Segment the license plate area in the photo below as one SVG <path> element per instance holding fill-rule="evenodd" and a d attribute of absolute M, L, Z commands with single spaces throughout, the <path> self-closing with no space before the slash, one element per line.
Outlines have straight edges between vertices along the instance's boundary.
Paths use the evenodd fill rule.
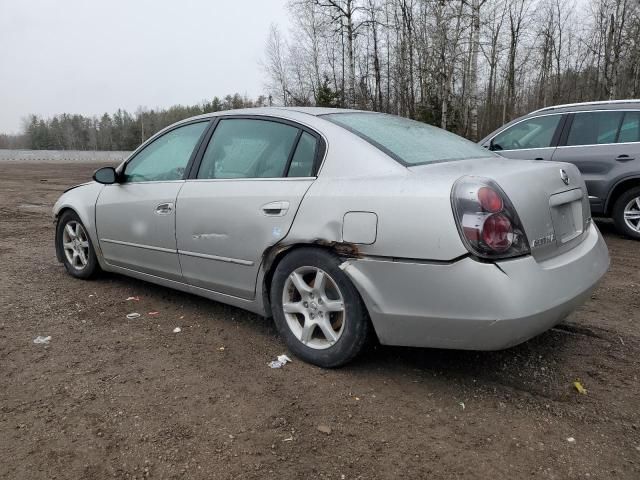
<path fill-rule="evenodd" d="M 583 193 L 581 189 L 576 189 L 550 196 L 550 210 L 557 243 L 561 245 L 566 243 L 581 235 L 584 231 L 583 206 Z"/>

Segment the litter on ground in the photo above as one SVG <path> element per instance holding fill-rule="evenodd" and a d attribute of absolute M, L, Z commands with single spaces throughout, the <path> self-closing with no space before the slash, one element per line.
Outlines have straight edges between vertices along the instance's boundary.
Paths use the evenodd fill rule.
<path fill-rule="evenodd" d="M 141 299 L 137 296 L 131 296 L 127 298 L 126 301 L 138 301 Z"/>
<path fill-rule="evenodd" d="M 132 313 L 127 314 L 126 318 L 130 320 L 132 320 L 140 317 L 141 316 L 140 314 L 136 312 L 132 312 Z"/>
<path fill-rule="evenodd" d="M 587 394 L 587 391 L 581 383 L 580 381 L 576 380 L 577 381 L 573 382 L 573 385 L 577 391 L 581 394 Z"/>
<path fill-rule="evenodd" d="M 37 336 L 33 341 L 34 344 L 49 344 L 50 341 L 52 337 L 50 336 Z"/>
<path fill-rule="evenodd" d="M 181 332 L 181 328 L 180 327 L 176 327 L 173 329 L 173 333 L 177 333 Z"/>
<path fill-rule="evenodd" d="M 287 356 L 283 354 L 283 355 L 278 355 L 277 360 L 269 362 L 268 366 L 273 369 L 277 369 L 282 367 L 287 363 L 291 362 L 291 359 Z"/>
<path fill-rule="evenodd" d="M 150 316 L 154 316 L 159 315 L 159 312 L 157 311 L 150 311 L 152 312 L 148 312 L 149 317 Z"/>

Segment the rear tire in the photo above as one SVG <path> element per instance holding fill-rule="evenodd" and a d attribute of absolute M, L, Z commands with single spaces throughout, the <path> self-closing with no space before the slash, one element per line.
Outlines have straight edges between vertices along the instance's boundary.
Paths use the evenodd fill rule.
<path fill-rule="evenodd" d="M 77 214 L 73 211 L 67 210 L 59 218 L 56 229 L 56 239 L 58 251 L 60 252 L 65 268 L 69 274 L 77 278 L 84 279 L 89 279 L 99 272 L 100 269 L 91 240 L 85 227 Z"/>
<path fill-rule="evenodd" d="M 349 362 L 361 352 L 370 334 L 370 324 L 364 304 L 354 285 L 339 267 L 341 261 L 335 254 L 316 248 L 300 248 L 291 252 L 278 264 L 273 277 L 270 295 L 270 300 L 276 325 L 291 351 L 298 357 L 307 362 L 325 368 L 339 367 Z"/>
<path fill-rule="evenodd" d="M 620 233 L 628 236 L 636 240 L 640 240 L 640 187 L 634 187 L 621 194 L 613 205 L 612 216 L 617 229 Z"/>

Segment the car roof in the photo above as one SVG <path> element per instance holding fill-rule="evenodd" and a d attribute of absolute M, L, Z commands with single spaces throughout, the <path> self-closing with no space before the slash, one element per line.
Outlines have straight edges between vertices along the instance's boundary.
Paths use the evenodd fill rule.
<path fill-rule="evenodd" d="M 299 114 L 304 114 L 312 116 L 318 116 L 335 113 L 355 113 L 359 112 L 366 113 L 372 113 L 361 110 L 336 108 L 316 107 L 275 107 L 253 107 L 240 109 L 224 110 L 208 113 L 188 118 L 175 123 L 182 123 L 186 121 L 190 121 L 195 119 L 208 118 L 219 116 L 236 115 L 259 115 L 274 116 L 286 118 L 290 118 Z"/>
<path fill-rule="evenodd" d="M 615 110 L 633 108 L 640 108 L 640 99 L 628 99 L 624 100 L 615 100 L 599 101 L 564 104 L 546 107 L 534 111 L 526 115 L 527 116 L 544 113 L 568 113 L 578 111 L 603 110 Z"/>

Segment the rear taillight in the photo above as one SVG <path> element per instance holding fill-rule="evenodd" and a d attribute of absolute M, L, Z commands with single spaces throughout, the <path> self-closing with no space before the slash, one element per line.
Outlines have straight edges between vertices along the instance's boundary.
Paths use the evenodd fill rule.
<path fill-rule="evenodd" d="M 482 177 L 463 177 L 456 182 L 452 190 L 452 205 L 455 218 L 461 237 L 467 248 L 471 253 L 481 258 L 494 259 L 513 257 L 530 253 L 528 242 L 519 218 L 513 206 L 507 196 L 497 184 L 491 180 Z"/>

